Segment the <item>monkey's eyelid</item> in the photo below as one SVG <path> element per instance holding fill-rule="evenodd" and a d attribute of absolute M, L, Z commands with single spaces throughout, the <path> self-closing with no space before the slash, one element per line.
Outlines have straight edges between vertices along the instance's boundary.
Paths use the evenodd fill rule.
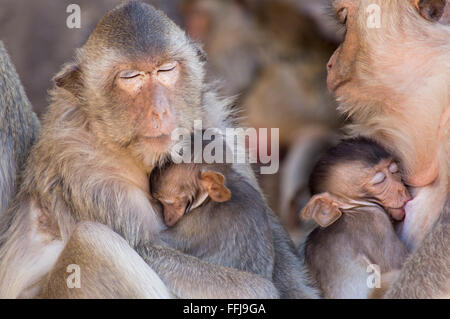
<path fill-rule="evenodd" d="M 392 163 L 391 165 L 390 163 L 389 170 L 392 173 L 397 173 L 399 171 L 398 166 L 396 163 Z"/>
<path fill-rule="evenodd" d="M 166 72 L 174 70 L 178 64 L 178 62 L 174 61 L 175 62 L 166 63 L 159 67 L 158 72 Z"/>
<path fill-rule="evenodd" d="M 378 174 L 377 172 L 371 181 L 373 184 L 377 184 L 381 183 L 385 180 L 386 176 L 383 172 L 378 172 Z"/>
<path fill-rule="evenodd" d="M 142 74 L 143 73 L 138 71 L 132 70 L 125 70 L 127 71 L 122 71 L 119 73 L 119 77 L 121 78 L 128 79 L 134 78 Z"/>

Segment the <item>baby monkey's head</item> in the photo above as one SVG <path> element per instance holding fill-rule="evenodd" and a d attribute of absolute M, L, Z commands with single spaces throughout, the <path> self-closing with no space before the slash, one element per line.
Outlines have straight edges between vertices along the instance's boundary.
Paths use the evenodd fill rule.
<path fill-rule="evenodd" d="M 336 196 L 349 203 L 368 204 L 375 203 L 382 206 L 395 220 L 402 220 L 404 216 L 404 206 L 411 198 L 407 189 L 403 183 L 398 163 L 387 151 L 374 141 L 366 138 L 359 137 L 351 139 L 344 140 L 324 154 L 320 159 L 313 170 L 310 180 L 310 188 L 312 195 L 327 192 Z"/>
<path fill-rule="evenodd" d="M 231 193 L 224 183 L 226 182 L 225 173 L 226 165 L 193 164 L 189 163 L 173 164 L 172 163 L 160 168 L 155 169 L 150 176 L 150 190 L 153 198 L 157 199 L 162 204 L 165 223 L 168 227 L 176 224 L 183 215 L 203 204 L 209 198 L 216 202 L 223 202 L 228 201 L 231 197 Z"/>

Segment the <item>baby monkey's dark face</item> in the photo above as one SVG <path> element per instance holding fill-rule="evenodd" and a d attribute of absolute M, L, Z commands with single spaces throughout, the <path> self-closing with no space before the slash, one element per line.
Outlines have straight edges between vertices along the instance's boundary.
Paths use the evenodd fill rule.
<path fill-rule="evenodd" d="M 152 196 L 161 203 L 163 207 L 164 221 L 167 226 L 173 226 L 180 220 L 183 215 L 200 206 L 209 198 L 216 202 L 223 202 L 231 199 L 231 193 L 225 185 L 225 178 L 221 173 L 205 169 L 201 165 L 191 164 L 174 164 L 152 173 L 150 179 L 150 187 Z"/>

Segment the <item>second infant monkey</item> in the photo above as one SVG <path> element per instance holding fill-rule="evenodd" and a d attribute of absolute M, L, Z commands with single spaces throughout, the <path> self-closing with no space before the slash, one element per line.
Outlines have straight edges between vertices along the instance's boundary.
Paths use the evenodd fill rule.
<path fill-rule="evenodd" d="M 245 178 L 238 173 L 228 164 L 208 164 L 183 163 L 179 164 L 170 164 L 153 172 L 150 177 L 150 186 L 152 197 L 158 200 L 163 206 L 165 223 L 170 227 L 160 234 L 160 238 L 167 246 L 209 262 L 257 274 L 271 280 L 273 275 L 274 253 L 271 232 L 269 226 L 267 209 L 264 200 Z"/>
<path fill-rule="evenodd" d="M 324 298 L 365 298 L 375 293 L 367 282 L 370 274 L 366 271 L 371 264 L 376 266 L 383 278 L 393 278 L 392 273 L 400 269 L 408 253 L 406 248 L 395 233 L 391 220 L 402 220 L 404 216 L 404 206 L 411 198 L 402 180 L 399 168 L 393 157 L 379 145 L 373 141 L 365 138 L 356 138 L 343 141 L 323 155 L 316 165 L 310 179 L 310 189 L 313 196 L 301 213 L 301 217 L 304 221 L 313 220 L 322 227 L 314 230 L 307 238 L 304 246 L 305 260 L 309 270 Z"/>

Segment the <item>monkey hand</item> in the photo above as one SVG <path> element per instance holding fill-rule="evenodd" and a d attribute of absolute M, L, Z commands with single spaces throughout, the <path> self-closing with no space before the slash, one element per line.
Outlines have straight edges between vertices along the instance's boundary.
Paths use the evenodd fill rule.
<path fill-rule="evenodd" d="M 206 262 L 199 259 L 193 256 L 187 255 L 179 251 L 166 247 L 148 244 L 137 248 L 138 252 L 152 269 L 157 273 L 173 294 L 180 298 L 203 298 L 222 299 L 226 298 L 239 299 L 266 299 L 279 298 L 279 293 L 272 282 L 261 276 L 251 273 Z"/>

